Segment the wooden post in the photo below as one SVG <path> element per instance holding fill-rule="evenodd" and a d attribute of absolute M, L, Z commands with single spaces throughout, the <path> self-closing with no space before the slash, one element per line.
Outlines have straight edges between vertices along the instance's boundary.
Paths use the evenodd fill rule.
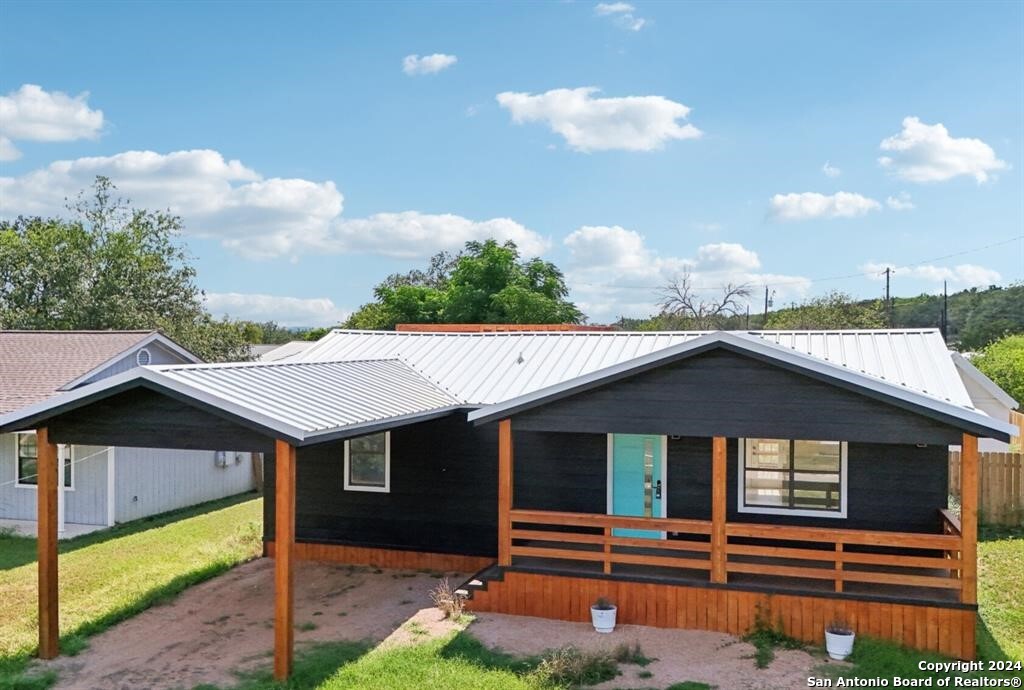
<path fill-rule="evenodd" d="M 978 440 L 976 436 L 964 434 L 962 440 L 962 451 L 960 461 L 961 507 L 961 556 L 962 560 L 961 603 L 977 604 L 977 538 L 979 489 L 978 484 Z"/>
<path fill-rule="evenodd" d="M 295 470 L 296 448 L 285 441 L 277 440 L 275 451 L 275 541 L 274 547 L 275 569 L 275 623 L 274 678 L 279 681 L 286 681 L 291 674 L 294 648 L 293 611 L 293 594 L 294 590 L 293 565 L 295 530 Z"/>
<path fill-rule="evenodd" d="M 37 473 L 38 581 L 39 657 L 45 659 L 55 658 L 59 652 L 58 579 L 57 547 L 58 537 L 58 494 L 57 490 L 58 468 L 58 450 L 56 445 L 50 442 L 47 428 L 39 428 L 37 432 Z"/>
<path fill-rule="evenodd" d="M 504 419 L 499 422 L 499 447 L 498 470 L 499 474 L 498 493 L 498 565 L 503 566 L 511 565 L 511 513 L 513 486 L 513 457 L 511 419 Z"/>
<path fill-rule="evenodd" d="M 726 549 L 726 438 L 717 436 L 713 438 L 712 475 L 712 517 L 711 540 L 711 583 L 723 583 L 727 582 L 725 547 Z"/>

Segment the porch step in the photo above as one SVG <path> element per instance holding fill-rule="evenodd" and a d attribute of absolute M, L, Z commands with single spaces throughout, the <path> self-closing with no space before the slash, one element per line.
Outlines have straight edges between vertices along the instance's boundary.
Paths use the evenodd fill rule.
<path fill-rule="evenodd" d="M 486 591 L 488 583 L 492 581 L 504 581 L 504 569 L 495 563 L 486 567 L 474 575 L 460 586 L 456 589 L 456 593 L 468 600 L 473 599 L 473 594 L 477 591 Z"/>

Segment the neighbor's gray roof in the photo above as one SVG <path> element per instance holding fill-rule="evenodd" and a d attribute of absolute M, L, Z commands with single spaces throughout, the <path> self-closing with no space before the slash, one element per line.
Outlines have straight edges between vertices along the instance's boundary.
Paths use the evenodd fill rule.
<path fill-rule="evenodd" d="M 316 341 L 307 341 L 297 340 L 278 345 L 258 345 L 252 347 L 253 353 L 259 361 L 268 362 L 285 360 L 305 351 L 314 345 Z"/>
<path fill-rule="evenodd" d="M 64 385 L 89 373 L 152 336 L 156 331 L 31 331 L 9 330 L 0 332 L 0 414 L 52 397 Z"/>
<path fill-rule="evenodd" d="M 334 330 L 292 361 L 332 361 L 375 358 L 399 358 L 467 404 L 492 404 L 514 398 L 693 340 L 707 332 L 574 332 L 440 333 L 358 331 Z M 935 329 L 859 331 L 753 331 L 749 333 L 792 350 L 967 408 L 973 404 L 956 370 L 941 336 Z"/>

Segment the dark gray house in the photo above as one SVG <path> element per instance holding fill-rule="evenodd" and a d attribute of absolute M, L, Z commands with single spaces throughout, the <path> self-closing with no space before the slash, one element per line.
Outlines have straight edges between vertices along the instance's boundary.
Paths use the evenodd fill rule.
<path fill-rule="evenodd" d="M 389 333 L 336 331 L 294 357 L 267 363 L 143 367 L 69 392 L 0 418 L 0 432 L 39 428 L 45 444 L 68 443 L 250 449 L 266 452 L 266 545 L 276 562 L 276 671 L 281 678 L 291 670 L 293 560 L 311 558 L 380 565 L 478 571 L 465 585 L 473 608 L 583 621 L 598 595 L 614 599 L 622 622 L 745 633 L 760 610 L 800 639 L 818 640 L 827 621 L 842 618 L 859 631 L 959 657 L 973 658 L 976 608 L 977 439 L 1007 440 L 1014 427 L 975 408 L 937 331 L 641 333 Z M 947 510 L 948 446 L 963 446 L 961 516 Z M 51 571 L 43 567 L 42 652 L 47 655 L 55 617 L 46 603 Z"/>

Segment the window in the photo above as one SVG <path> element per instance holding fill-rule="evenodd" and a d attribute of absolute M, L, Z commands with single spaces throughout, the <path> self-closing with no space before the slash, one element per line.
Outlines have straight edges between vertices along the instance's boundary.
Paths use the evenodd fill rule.
<path fill-rule="evenodd" d="M 740 490 L 738 498 L 738 508 L 740 512 L 837 517 L 846 517 L 846 476 L 847 442 L 751 438 L 740 440 L 739 464 Z"/>
<path fill-rule="evenodd" d="M 16 434 L 17 454 L 17 473 L 16 484 L 20 486 L 36 487 L 38 483 L 38 450 L 36 434 L 32 432 Z M 64 487 L 73 489 L 73 462 L 68 447 L 62 447 L 64 455 Z"/>
<path fill-rule="evenodd" d="M 344 486 L 345 490 L 382 492 L 388 492 L 390 484 L 390 432 L 381 432 L 345 441 L 344 454 Z"/>

